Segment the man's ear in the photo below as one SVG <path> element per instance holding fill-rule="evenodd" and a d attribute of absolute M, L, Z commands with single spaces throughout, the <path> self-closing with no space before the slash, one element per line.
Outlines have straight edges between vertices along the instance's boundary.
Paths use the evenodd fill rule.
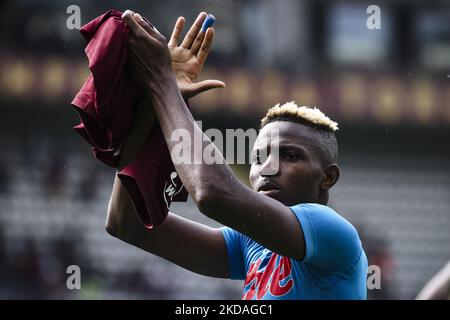
<path fill-rule="evenodd" d="M 321 184 L 321 187 L 325 190 L 329 190 L 338 180 L 340 176 L 340 171 L 339 167 L 335 164 L 332 164 L 327 166 L 324 170 L 324 178 Z"/>

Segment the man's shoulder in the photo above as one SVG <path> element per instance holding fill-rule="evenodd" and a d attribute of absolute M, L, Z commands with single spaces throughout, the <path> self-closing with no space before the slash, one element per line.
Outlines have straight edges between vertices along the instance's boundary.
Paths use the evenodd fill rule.
<path fill-rule="evenodd" d="M 297 211 L 319 212 L 341 216 L 341 215 L 332 208 L 328 206 L 316 203 L 301 203 L 290 207 L 292 210 Z"/>
<path fill-rule="evenodd" d="M 303 203 L 290 207 L 301 220 L 301 216 L 305 216 L 308 220 L 319 224 L 327 229 L 332 226 L 339 226 L 344 229 L 348 231 L 353 233 L 357 233 L 355 227 L 344 217 L 331 207 L 324 205 L 316 203 Z"/>

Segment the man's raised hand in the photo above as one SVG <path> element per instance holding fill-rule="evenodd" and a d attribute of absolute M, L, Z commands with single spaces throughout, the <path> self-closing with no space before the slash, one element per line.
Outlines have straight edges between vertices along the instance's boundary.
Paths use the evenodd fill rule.
<path fill-rule="evenodd" d="M 224 88 L 226 84 L 218 80 L 207 80 L 199 82 L 195 82 L 201 71 L 211 49 L 214 37 L 214 30 L 211 26 L 205 32 L 201 30 L 202 25 L 207 15 L 205 12 L 201 12 L 179 46 L 180 36 L 185 24 L 185 17 L 179 17 L 176 22 L 170 39 L 168 45 L 172 58 L 172 68 L 175 74 L 178 86 L 184 98 L 188 99 L 202 92 L 216 88 Z"/>
<path fill-rule="evenodd" d="M 214 30 L 211 26 L 205 31 L 200 30 L 207 15 L 205 12 L 201 12 L 180 45 L 177 45 L 186 20 L 181 16 L 177 20 L 168 45 L 165 37 L 160 34 L 155 28 L 144 20 L 139 14 L 126 10 L 121 18 L 131 30 L 129 37 L 129 47 L 128 68 L 133 77 L 145 87 L 154 87 L 154 90 L 158 90 L 158 83 L 163 79 L 175 75 L 176 81 L 182 95 L 186 99 L 208 90 L 225 87 L 225 83 L 218 80 L 207 80 L 199 82 L 195 82 L 201 71 L 212 46 L 214 35 Z"/>
<path fill-rule="evenodd" d="M 122 16 L 122 19 L 130 29 L 128 44 L 129 46 L 129 52 L 127 64 L 128 70 L 133 77 L 146 88 L 156 93 L 159 89 L 164 80 L 174 78 L 172 70 L 171 56 L 167 44 L 166 38 L 159 33 L 156 29 L 145 21 L 140 15 L 127 9 Z"/>

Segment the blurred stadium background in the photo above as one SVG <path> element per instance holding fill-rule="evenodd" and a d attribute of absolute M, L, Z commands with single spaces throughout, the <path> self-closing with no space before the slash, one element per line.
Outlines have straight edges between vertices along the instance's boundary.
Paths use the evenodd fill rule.
<path fill-rule="evenodd" d="M 208 278 L 194 274 L 112 238 L 104 230 L 106 211 L 115 171 L 95 161 L 87 144 L 70 128 L 79 122 L 69 103 L 87 76 L 88 70 L 84 52 L 84 41 L 78 31 L 66 28 L 67 7 L 73 3 L 81 7 L 81 25 L 112 8 L 123 10 L 129 8 L 142 13 L 154 23 L 163 34 L 169 36 L 177 15 L 186 16 L 189 26 L 200 11 L 212 12 L 217 18 L 215 44 L 202 77 L 225 80 L 228 88 L 206 94 L 191 100 L 196 119 L 203 120 L 203 128 L 255 128 L 267 108 L 279 101 L 295 100 L 300 104 L 317 105 L 339 122 L 340 162 L 343 175 L 331 196 L 331 205 L 358 227 L 370 263 L 381 266 L 382 290 L 369 290 L 369 299 L 413 299 L 426 281 L 450 259 L 450 3 L 435 1 L 333 1 L 292 0 L 134 1 L 31 1 L 19 0 L 0 3 L 0 241 L 0 298 L 75 299 L 133 298 L 166 299 L 240 299 L 242 282 Z M 66 285 L 66 268 L 73 263 L 81 267 L 82 290 L 67 290 Z M 214 225 L 199 213 L 190 201 L 173 205 L 173 211 L 191 219 Z M 381 7 L 382 30 L 368 30 L 366 8 L 371 3 Z M 245 181 L 249 166 L 235 166 L 236 173 Z"/>

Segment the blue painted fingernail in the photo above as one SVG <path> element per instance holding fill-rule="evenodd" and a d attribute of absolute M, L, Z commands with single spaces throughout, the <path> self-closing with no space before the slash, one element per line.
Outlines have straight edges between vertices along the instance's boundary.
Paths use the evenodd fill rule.
<path fill-rule="evenodd" d="M 201 31 L 206 32 L 207 29 L 213 25 L 216 19 L 215 18 L 212 14 L 208 14 L 202 26 Z"/>

